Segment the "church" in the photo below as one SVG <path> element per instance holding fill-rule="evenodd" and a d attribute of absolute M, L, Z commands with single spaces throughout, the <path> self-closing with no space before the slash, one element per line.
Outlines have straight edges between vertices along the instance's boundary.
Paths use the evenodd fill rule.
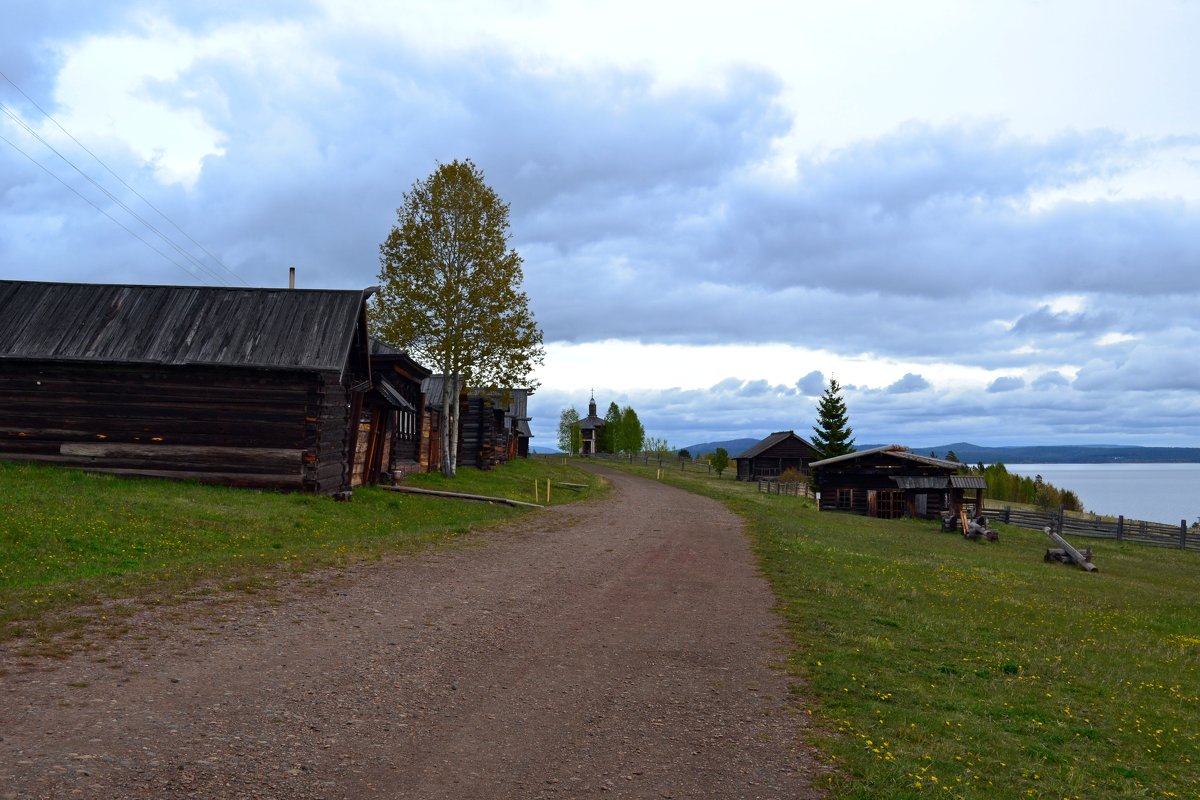
<path fill-rule="evenodd" d="M 581 440 L 580 454 L 586 456 L 593 455 L 599 451 L 600 437 L 606 421 L 597 415 L 597 408 L 593 391 L 588 408 L 588 416 L 580 420 L 579 425 Z"/>

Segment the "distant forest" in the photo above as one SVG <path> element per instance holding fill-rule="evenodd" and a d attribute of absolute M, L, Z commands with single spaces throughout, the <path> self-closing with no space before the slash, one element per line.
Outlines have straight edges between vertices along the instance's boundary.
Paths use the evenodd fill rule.
<path fill-rule="evenodd" d="M 1200 448 L 1186 447 L 1150 447 L 1107 445 L 1062 445 L 985 447 L 962 442 L 931 447 L 910 447 L 913 452 L 924 454 L 932 453 L 943 456 L 952 450 L 961 462 L 973 464 L 981 462 L 987 464 L 1002 463 L 1013 464 L 1031 463 L 1080 464 L 1115 463 L 1200 463 Z"/>

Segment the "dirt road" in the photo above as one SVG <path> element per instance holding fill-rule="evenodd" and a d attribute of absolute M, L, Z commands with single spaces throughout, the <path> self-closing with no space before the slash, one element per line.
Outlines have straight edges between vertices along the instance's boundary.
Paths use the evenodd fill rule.
<path fill-rule="evenodd" d="M 788 703 L 786 675 L 769 667 L 782 657 L 783 645 L 767 584 L 757 573 L 738 519 L 714 502 L 607 470 L 615 489 L 607 500 L 548 509 L 478 537 L 478 545 L 364 565 L 284 588 L 268 602 L 232 602 L 173 621 L 149 611 L 120 639 L 60 662 L 24 659 L 0 649 L 0 798 L 568 798 L 590 796 L 653 798 L 815 798 L 810 782 L 812 761 L 799 744 L 805 715 Z"/>

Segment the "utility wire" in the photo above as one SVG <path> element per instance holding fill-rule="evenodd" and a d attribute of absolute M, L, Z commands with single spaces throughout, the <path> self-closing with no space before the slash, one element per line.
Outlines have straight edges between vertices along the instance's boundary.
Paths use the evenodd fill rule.
<path fill-rule="evenodd" d="M 80 141 L 0 69 L 0 76 L 16 90 L 47 119 L 90 156 L 105 170 L 123 186 L 131 192 L 227 273 L 245 286 L 250 286 L 243 278 L 227 266 L 214 254 L 197 241 L 185 231 L 171 218 L 123 179 L 98 156 Z M 182 249 L 169 240 L 165 236 L 92 180 L 87 178 L 131 214 L 192 261 L 196 263 L 219 280 L 229 283 L 199 263 L 199 260 L 187 253 L 183 253 Z M 16 120 L 49 148 L 50 146 L 21 120 Z M 61 158 L 83 175 L 81 170 L 60 154 Z"/>
<path fill-rule="evenodd" d="M 0 109 L 29 134 L 40 142 L 111 200 L 177 252 L 181 256 L 192 263 L 210 278 L 219 282 L 228 284 L 228 281 L 187 252 L 148 221 L 134 211 L 105 187 L 100 184 L 80 168 L 39 134 L 11 109 L 0 102 Z"/>
<path fill-rule="evenodd" d="M 0 133 L 0 139 L 7 143 L 28 159 L 32 163 L 41 169 L 94 208 L 144 244 L 149 248 L 179 268 L 191 277 L 198 277 L 186 267 L 136 233 L 69 184 L 23 150 L 15 143 Z"/>

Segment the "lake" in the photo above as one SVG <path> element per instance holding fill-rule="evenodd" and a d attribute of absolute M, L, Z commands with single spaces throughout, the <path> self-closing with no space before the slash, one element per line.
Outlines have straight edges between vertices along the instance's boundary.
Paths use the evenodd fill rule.
<path fill-rule="evenodd" d="M 1189 525 L 1200 517 L 1200 463 L 1124 463 L 1120 464 L 1005 464 L 1010 473 L 1033 477 L 1040 474 L 1044 480 L 1058 488 L 1074 491 L 1087 511 L 1110 516 L 1123 515 L 1127 518 L 1175 524 L 1186 518 Z"/>

